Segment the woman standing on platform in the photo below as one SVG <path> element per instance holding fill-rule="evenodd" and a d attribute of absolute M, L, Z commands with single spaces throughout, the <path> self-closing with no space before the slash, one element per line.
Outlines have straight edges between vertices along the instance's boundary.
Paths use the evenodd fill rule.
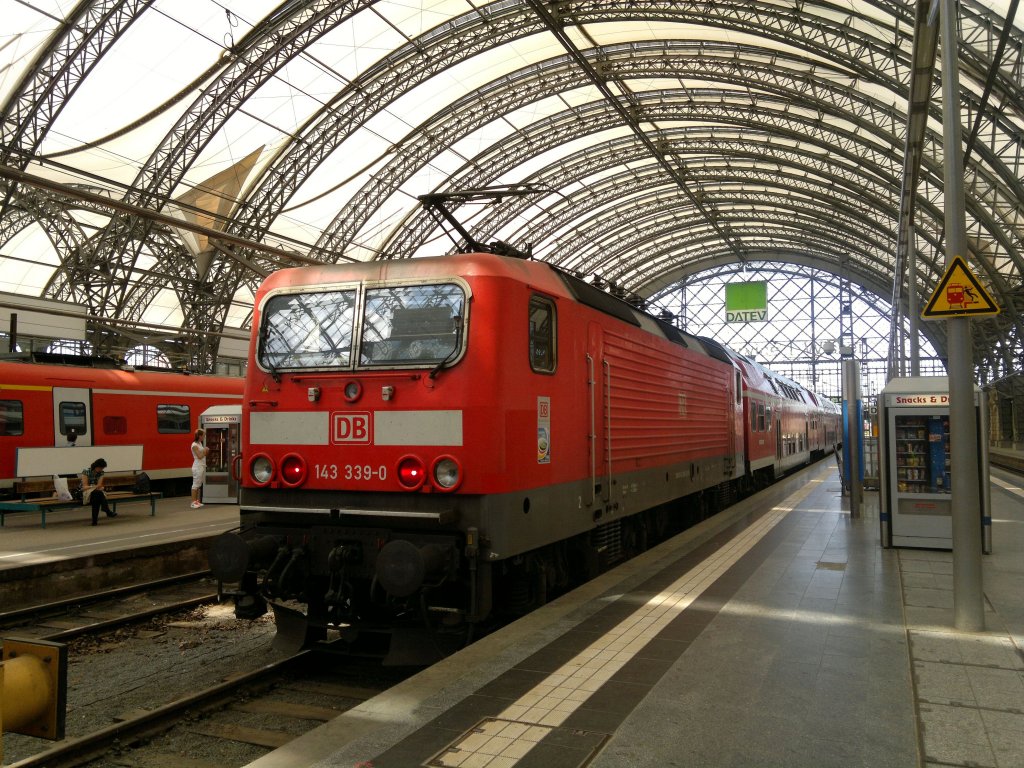
<path fill-rule="evenodd" d="M 107 517 L 117 517 L 116 513 L 109 508 L 103 488 L 104 482 L 104 474 L 108 463 L 102 458 L 98 458 L 86 469 L 82 470 L 82 484 L 83 502 L 91 503 L 92 525 L 96 527 L 101 506 Z"/>
<path fill-rule="evenodd" d="M 192 499 L 191 508 L 195 509 L 203 506 L 200 500 L 200 492 L 205 481 L 206 467 L 206 459 L 210 449 L 204 445 L 205 435 L 205 430 L 201 428 L 196 430 L 191 448 L 193 458 L 192 471 Z"/>

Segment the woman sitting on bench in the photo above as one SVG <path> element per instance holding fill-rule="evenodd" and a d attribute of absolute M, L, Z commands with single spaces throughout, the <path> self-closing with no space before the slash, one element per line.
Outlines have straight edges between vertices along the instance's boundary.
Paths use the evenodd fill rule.
<path fill-rule="evenodd" d="M 82 483 L 83 501 L 91 502 L 92 520 L 92 526 L 98 525 L 98 518 L 101 507 L 108 517 L 117 517 L 116 513 L 109 508 L 103 488 L 104 473 L 107 463 L 102 457 L 92 463 L 89 468 L 82 470 Z"/>

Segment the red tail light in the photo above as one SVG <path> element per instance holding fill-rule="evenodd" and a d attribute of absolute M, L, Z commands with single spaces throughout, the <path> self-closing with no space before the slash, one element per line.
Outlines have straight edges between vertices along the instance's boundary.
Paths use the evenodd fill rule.
<path fill-rule="evenodd" d="M 411 454 L 400 459 L 397 466 L 397 474 L 399 482 L 403 487 L 409 490 L 415 490 L 421 487 L 425 481 L 426 477 L 426 469 L 422 460 Z"/>
<path fill-rule="evenodd" d="M 280 468 L 281 482 L 285 485 L 292 487 L 300 485 L 305 481 L 307 474 L 307 465 L 304 459 L 300 455 L 292 453 L 287 455 L 282 458 Z"/>

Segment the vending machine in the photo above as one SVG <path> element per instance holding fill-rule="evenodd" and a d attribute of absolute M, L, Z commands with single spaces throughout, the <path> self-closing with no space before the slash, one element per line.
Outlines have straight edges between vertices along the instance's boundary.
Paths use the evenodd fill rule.
<path fill-rule="evenodd" d="M 910 377 L 892 379 L 881 393 L 879 426 L 882 546 L 952 549 L 952 514 L 948 377 Z M 971 439 L 976 446 L 978 468 L 983 552 L 991 552 L 991 525 L 986 410 L 981 407 L 980 389 L 974 387 L 977 434 L 965 437 L 953 435 L 953 439 Z"/>
<path fill-rule="evenodd" d="M 206 444 L 208 448 L 206 480 L 203 489 L 203 503 L 237 503 L 239 482 L 233 471 L 232 464 L 241 451 L 241 405 L 230 405 L 212 406 L 200 415 L 200 427 L 206 431 Z"/>

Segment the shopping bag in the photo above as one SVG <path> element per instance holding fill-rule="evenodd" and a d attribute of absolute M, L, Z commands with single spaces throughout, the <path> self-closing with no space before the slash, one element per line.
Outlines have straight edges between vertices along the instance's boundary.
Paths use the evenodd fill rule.
<path fill-rule="evenodd" d="M 60 500 L 67 501 L 72 500 L 73 497 L 68 487 L 67 480 L 54 473 L 53 477 L 53 481 L 56 497 Z"/>

